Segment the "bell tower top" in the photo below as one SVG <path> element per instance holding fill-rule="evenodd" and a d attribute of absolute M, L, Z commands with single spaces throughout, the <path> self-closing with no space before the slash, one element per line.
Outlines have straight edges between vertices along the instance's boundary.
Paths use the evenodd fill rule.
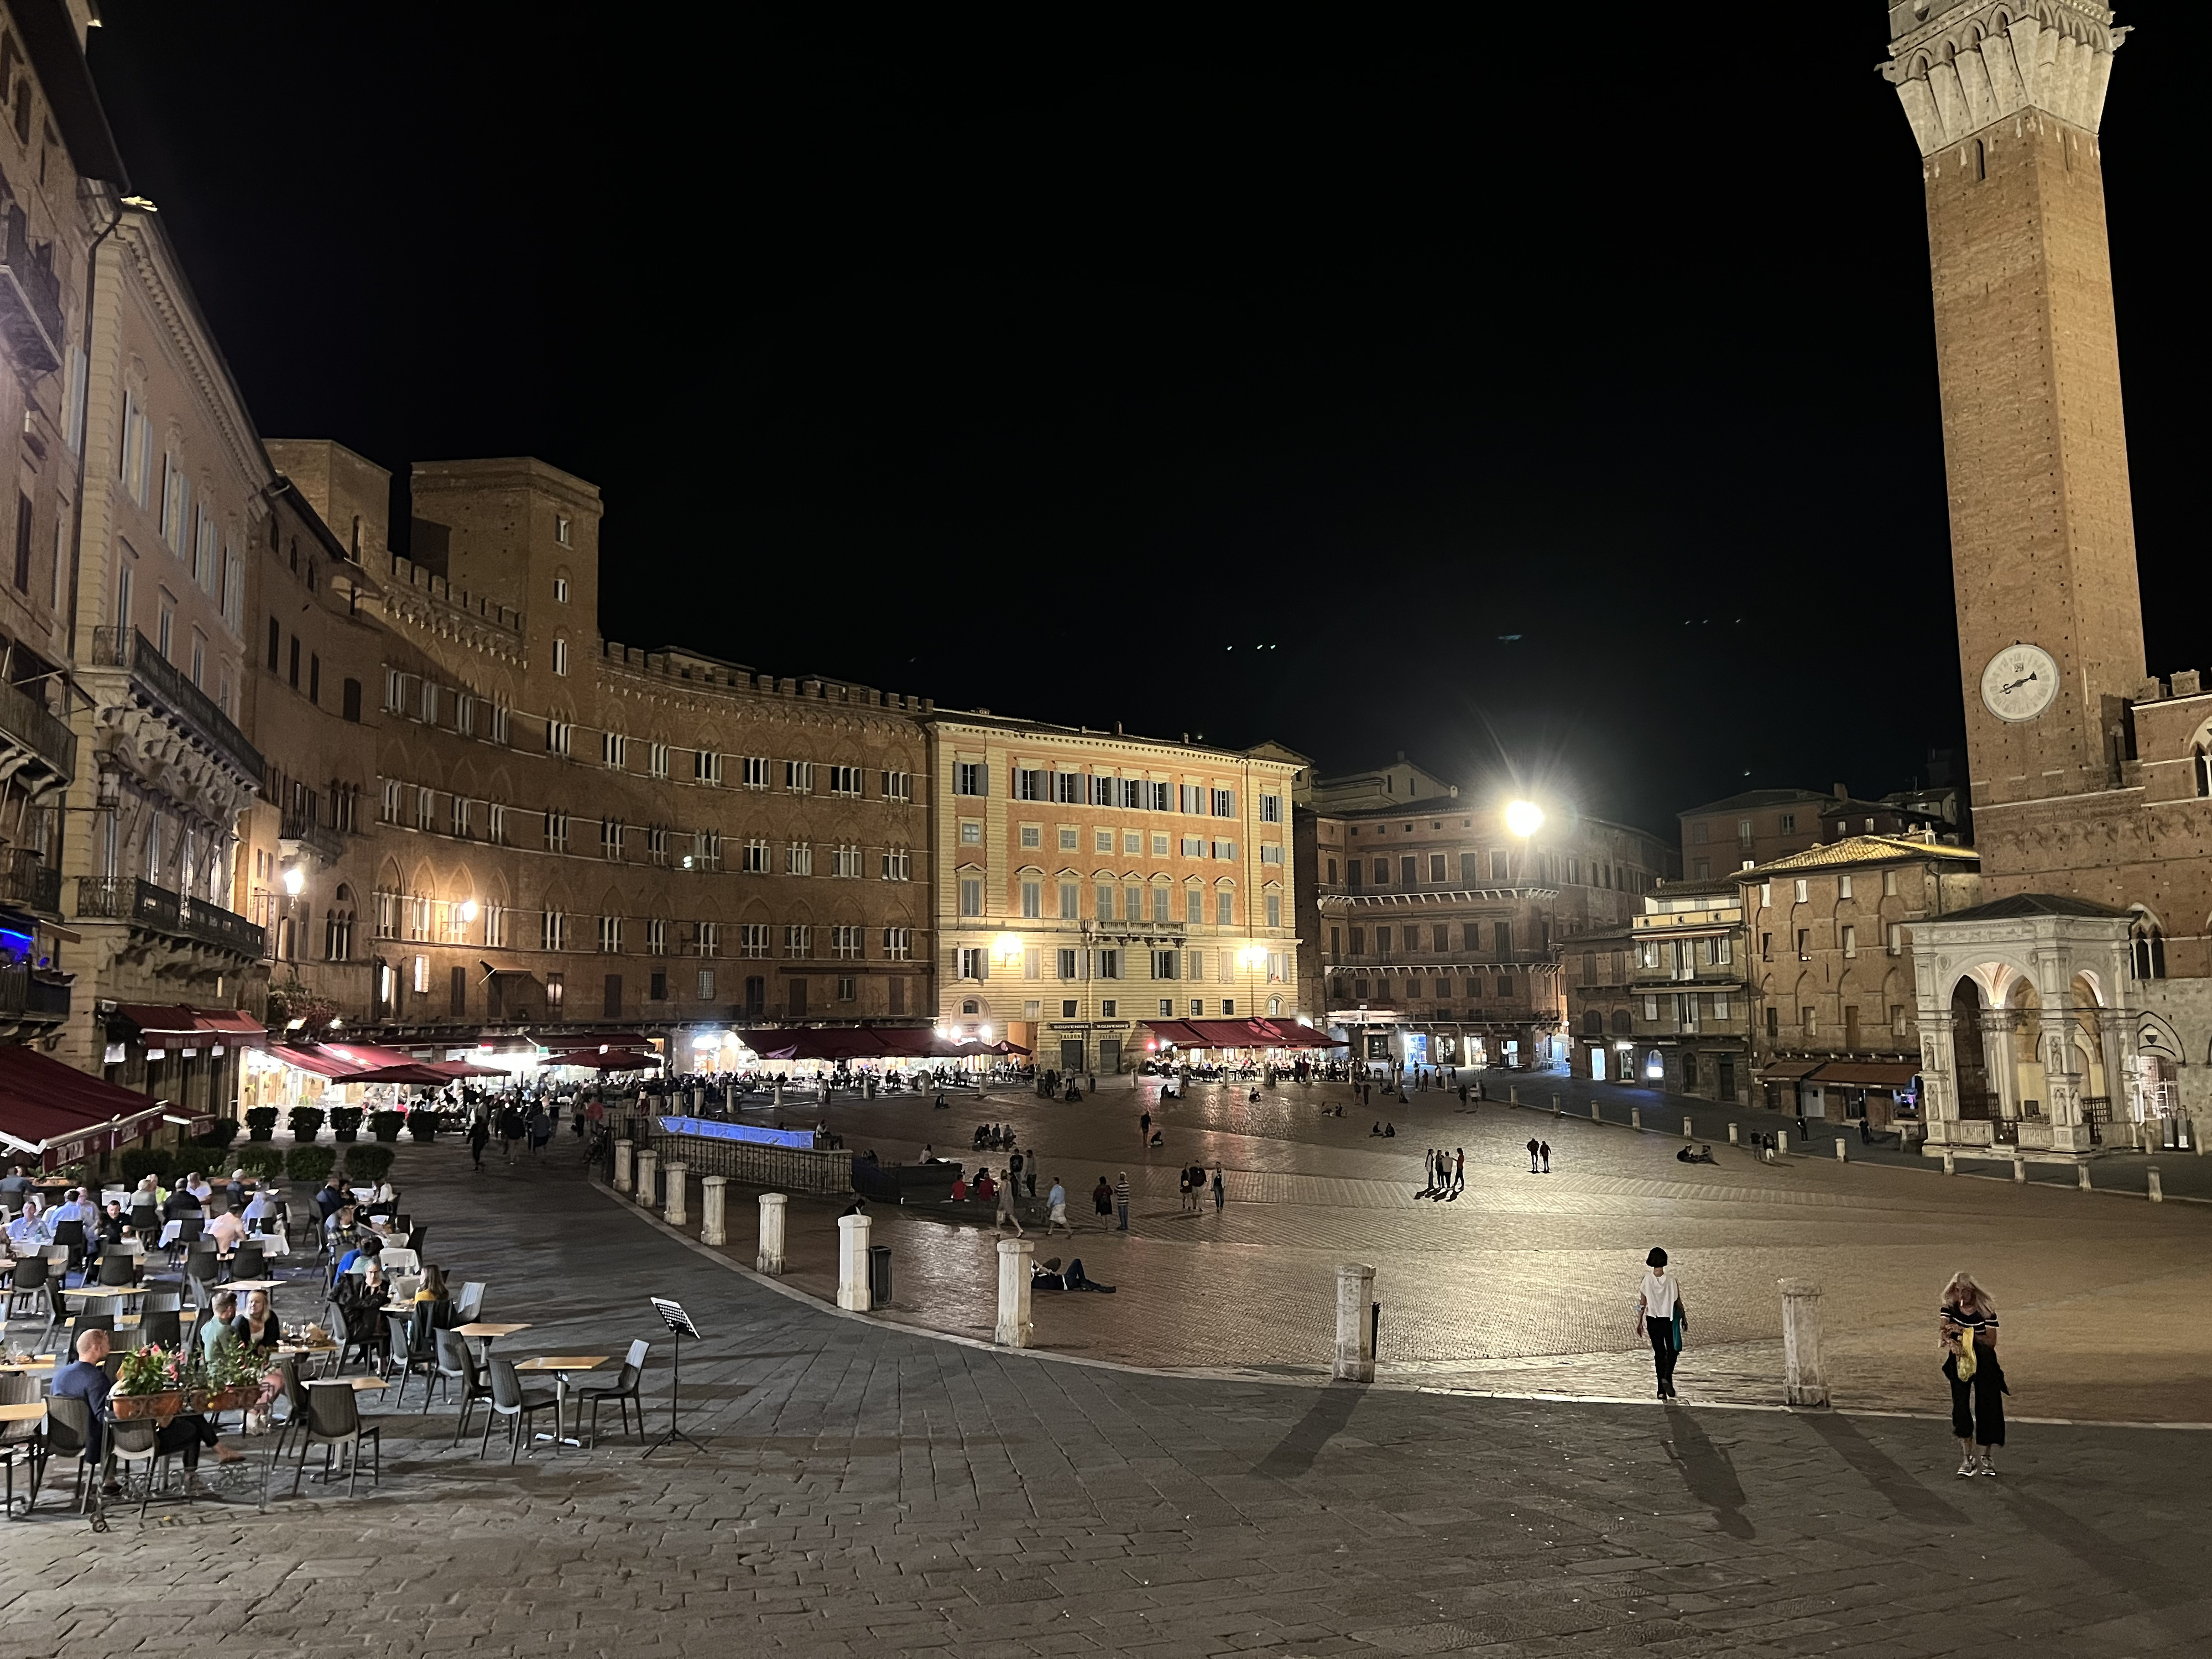
<path fill-rule="evenodd" d="M 2114 54 L 2130 31 L 2113 25 L 2112 10 L 2094 0 L 1899 0 L 1889 7 L 1891 60 L 1878 68 L 1896 88 L 1923 157 L 1992 125 L 2035 110 L 2094 135 L 2100 127 Z"/>

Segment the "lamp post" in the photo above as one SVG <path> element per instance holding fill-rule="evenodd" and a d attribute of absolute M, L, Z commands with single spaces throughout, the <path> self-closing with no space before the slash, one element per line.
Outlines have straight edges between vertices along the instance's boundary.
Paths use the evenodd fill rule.
<path fill-rule="evenodd" d="M 1533 835 L 1545 823 L 1546 816 L 1540 805 L 1525 799 L 1516 799 L 1508 803 L 1504 812 L 1508 830 L 1522 838 L 1523 854 L 1518 874 L 1519 884 L 1524 888 L 1529 884 Z M 1532 1052 L 1536 1043 L 1534 1015 L 1533 976 L 1529 976 L 1532 991 L 1530 1000 L 1531 1019 L 1526 1029 Z M 1523 1056 L 1524 1065 L 1531 1056 Z"/>

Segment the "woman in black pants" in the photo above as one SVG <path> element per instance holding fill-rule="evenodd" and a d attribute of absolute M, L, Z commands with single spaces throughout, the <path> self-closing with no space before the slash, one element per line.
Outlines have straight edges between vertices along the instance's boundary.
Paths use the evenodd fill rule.
<path fill-rule="evenodd" d="M 2002 1397 L 2008 1390 L 1996 1353 L 1997 1318 L 1993 1302 L 1967 1273 L 1960 1272 L 1946 1285 L 1938 1317 L 1945 1358 L 1942 1369 L 1951 1384 L 1953 1430 L 1961 1446 L 1962 1462 L 1956 1473 L 1960 1477 L 1996 1476 L 1990 1450 L 2006 1443 Z"/>
<path fill-rule="evenodd" d="M 1663 1249 L 1654 1247 L 1647 1255 L 1647 1270 L 1638 1297 L 1637 1318 L 1638 1334 L 1648 1337 L 1654 1354 L 1658 1399 L 1674 1399 L 1674 1373 L 1680 1346 L 1678 1316 L 1683 1313 L 1678 1282 L 1667 1274 L 1668 1256 Z"/>

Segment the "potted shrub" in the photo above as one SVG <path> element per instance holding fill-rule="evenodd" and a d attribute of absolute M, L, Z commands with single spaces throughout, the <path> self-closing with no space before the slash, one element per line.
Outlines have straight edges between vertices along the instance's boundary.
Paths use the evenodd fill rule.
<path fill-rule="evenodd" d="M 259 1142 L 271 1141 L 279 1110 L 274 1107 L 258 1107 L 248 1110 L 246 1116 L 250 1140 Z"/>
<path fill-rule="evenodd" d="M 259 1183 L 265 1184 L 283 1176 L 286 1163 L 285 1155 L 272 1146 L 249 1145 L 240 1151 L 236 1157 L 236 1166 L 244 1170 L 249 1177 Z"/>
<path fill-rule="evenodd" d="M 373 1186 L 381 1182 L 389 1172 L 396 1155 L 388 1146 L 371 1144 L 355 1144 L 346 1152 L 343 1171 L 349 1185 Z"/>
<path fill-rule="evenodd" d="M 329 1176 L 337 1163 L 337 1154 L 333 1149 L 312 1144 L 301 1144 L 294 1146 L 285 1158 L 285 1173 L 295 1182 L 311 1188 L 320 1186 Z"/>
<path fill-rule="evenodd" d="M 298 1106 L 291 1109 L 288 1115 L 288 1124 L 295 1139 L 302 1143 L 312 1142 L 317 1138 L 325 1117 L 322 1108 L 310 1106 Z"/>
<path fill-rule="evenodd" d="M 434 1108 L 419 1107 L 407 1114 L 406 1127 L 410 1138 L 419 1142 L 427 1142 L 432 1139 L 441 1126 L 441 1114 Z"/>
<path fill-rule="evenodd" d="M 396 1142 L 406 1119 L 406 1114 L 393 1109 L 383 1109 L 371 1114 L 368 1121 L 375 1140 L 387 1145 Z"/>
<path fill-rule="evenodd" d="M 165 1182 L 173 1169 L 173 1154 L 168 1149 L 142 1146 L 125 1149 L 119 1158 L 120 1172 L 126 1184 L 135 1188 L 147 1175 L 152 1175 Z"/>
<path fill-rule="evenodd" d="M 227 1151 L 236 1138 L 242 1126 L 236 1119 L 221 1118 L 215 1121 L 206 1131 L 193 1137 L 194 1145 L 218 1151 Z"/>
<path fill-rule="evenodd" d="M 118 1419 L 154 1418 L 165 1419 L 178 1415 L 184 1408 L 183 1376 L 178 1352 L 155 1346 L 134 1349 L 123 1357 L 111 1394 L 110 1406 Z"/>
<path fill-rule="evenodd" d="M 340 1107 L 331 1109 L 329 1121 L 336 1139 L 340 1142 L 352 1142 L 356 1139 L 359 1127 L 364 1115 L 363 1109 L 356 1107 Z"/>

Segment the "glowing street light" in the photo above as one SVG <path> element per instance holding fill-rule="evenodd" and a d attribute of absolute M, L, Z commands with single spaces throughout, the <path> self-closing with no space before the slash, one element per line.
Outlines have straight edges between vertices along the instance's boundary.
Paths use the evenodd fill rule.
<path fill-rule="evenodd" d="M 296 863 L 286 867 L 283 873 L 283 885 L 287 896 L 297 896 L 303 892 L 305 884 L 305 872 Z"/>
<path fill-rule="evenodd" d="M 1524 799 L 1510 802 L 1505 810 L 1505 820 L 1509 830 L 1526 840 L 1543 826 L 1546 816 L 1542 809 L 1534 803 Z"/>
<path fill-rule="evenodd" d="M 464 924 L 474 922 L 478 914 L 478 907 L 477 902 L 471 898 L 463 901 L 458 908 L 458 915 Z"/>
<path fill-rule="evenodd" d="M 994 940 L 992 948 L 992 955 L 996 963 L 1003 966 L 1012 966 L 1023 961 L 1024 949 L 1020 937 L 1012 933 L 1001 933 Z"/>

